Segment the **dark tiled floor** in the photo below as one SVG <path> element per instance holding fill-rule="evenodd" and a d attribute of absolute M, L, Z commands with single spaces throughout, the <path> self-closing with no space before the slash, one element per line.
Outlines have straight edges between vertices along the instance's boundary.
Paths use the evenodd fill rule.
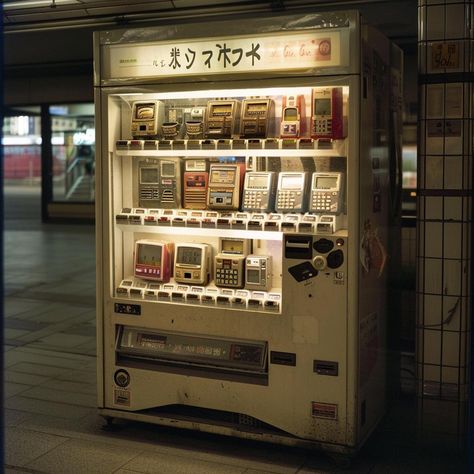
<path fill-rule="evenodd" d="M 120 423 L 118 431 L 103 431 L 103 421 L 96 412 L 95 301 L 95 272 L 94 229 L 90 226 L 41 225 L 39 221 L 39 193 L 7 190 L 5 245 L 6 314 L 5 325 L 5 377 L 6 473 L 85 473 L 240 473 L 253 474 L 276 473 L 329 473 L 344 471 L 322 453 L 261 444 L 137 423 Z M 393 406 L 380 430 L 370 440 L 347 472 L 368 473 L 465 473 L 462 457 L 422 450 L 414 442 L 414 413 L 409 404 L 399 403 Z"/>

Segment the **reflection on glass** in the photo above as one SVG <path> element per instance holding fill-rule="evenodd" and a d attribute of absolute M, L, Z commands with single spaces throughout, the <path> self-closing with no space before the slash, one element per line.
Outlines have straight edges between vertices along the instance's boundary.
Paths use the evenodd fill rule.
<path fill-rule="evenodd" d="M 95 142 L 94 115 L 93 104 L 73 104 L 71 105 L 54 105 L 50 107 L 52 126 L 53 174 L 53 201 L 86 202 L 94 202 Z"/>
<path fill-rule="evenodd" d="M 5 187 L 26 187 L 39 190 L 41 181 L 41 124 L 39 110 L 19 110 L 17 115 L 4 117 L 3 124 L 3 134 L 2 141 L 4 157 L 4 183 Z"/>

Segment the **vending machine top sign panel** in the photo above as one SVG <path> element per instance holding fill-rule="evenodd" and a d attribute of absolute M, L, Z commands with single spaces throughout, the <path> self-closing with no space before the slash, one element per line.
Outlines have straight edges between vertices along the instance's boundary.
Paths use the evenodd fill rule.
<path fill-rule="evenodd" d="M 110 49 L 109 64 L 111 76 L 115 78 L 177 76 L 195 74 L 199 75 L 296 69 L 300 70 L 318 67 L 343 66 L 346 59 L 341 57 L 341 33 L 337 31 L 316 31 L 278 35 L 243 37 L 225 37 L 202 41 L 194 41 L 186 40 L 181 42 L 144 44 L 131 46 L 127 45 L 112 45 Z"/>
<path fill-rule="evenodd" d="M 358 25 L 358 15 L 354 14 L 333 19 L 334 14 L 307 15 L 304 22 L 291 16 L 273 19 L 273 24 L 263 18 L 246 24 L 224 21 L 206 28 L 204 23 L 188 25 L 186 31 L 178 26 L 170 32 L 159 28 L 138 29 L 120 33 L 112 32 L 96 38 L 96 46 L 101 45 L 100 77 L 103 85 L 141 81 L 168 80 L 180 77 L 240 74 L 259 74 L 271 72 L 299 73 L 320 71 L 347 73 L 358 67 L 358 56 L 352 51 L 351 40 Z M 209 37 L 210 30 L 213 36 Z"/>

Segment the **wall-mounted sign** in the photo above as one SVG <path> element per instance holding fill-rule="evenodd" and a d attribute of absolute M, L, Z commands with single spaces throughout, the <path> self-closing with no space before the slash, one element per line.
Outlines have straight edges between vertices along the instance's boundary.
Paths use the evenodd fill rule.
<path fill-rule="evenodd" d="M 431 70 L 458 69 L 459 67 L 459 47 L 458 43 L 454 42 L 450 42 L 448 43 L 435 43 L 431 44 Z"/>
<path fill-rule="evenodd" d="M 314 31 L 310 32 L 285 34 L 276 36 L 230 37 L 201 41 L 186 40 L 169 43 L 160 43 L 128 45 L 110 45 L 108 58 L 108 77 L 115 79 L 149 77 L 216 74 L 320 68 L 325 67 L 343 66 L 341 58 L 341 33 L 337 31 Z"/>

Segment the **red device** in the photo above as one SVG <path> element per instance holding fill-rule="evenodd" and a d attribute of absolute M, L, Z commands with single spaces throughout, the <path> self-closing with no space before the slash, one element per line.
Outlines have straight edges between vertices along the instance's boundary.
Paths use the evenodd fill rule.
<path fill-rule="evenodd" d="M 343 87 L 321 87 L 313 89 L 312 94 L 311 137 L 317 139 L 341 139 L 346 137 L 346 129 L 343 114 Z"/>
<path fill-rule="evenodd" d="M 157 281 L 165 283 L 169 282 L 172 272 L 172 268 L 174 248 L 174 244 L 157 241 L 143 239 L 135 241 L 134 264 L 134 273 L 136 277 L 144 279 Z"/>
<path fill-rule="evenodd" d="M 206 209 L 207 203 L 208 175 L 208 172 L 201 171 L 201 172 L 190 171 L 184 173 L 184 208 L 189 209 Z"/>

